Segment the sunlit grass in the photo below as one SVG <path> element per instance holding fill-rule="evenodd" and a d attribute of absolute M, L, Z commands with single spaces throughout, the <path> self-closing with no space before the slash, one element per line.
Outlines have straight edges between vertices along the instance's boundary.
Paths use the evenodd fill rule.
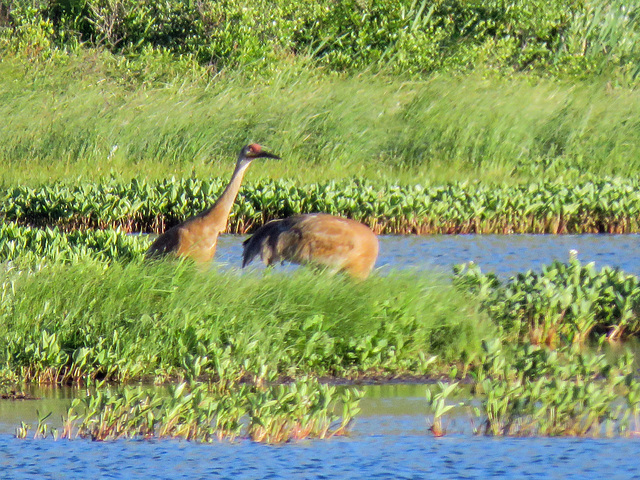
<path fill-rule="evenodd" d="M 239 73 L 226 73 L 208 81 L 193 74 L 163 78 L 162 82 L 136 81 L 130 71 L 105 55 L 84 54 L 80 59 L 71 58 L 67 64 L 24 65 L 10 58 L 0 63 L 0 116 L 11 121 L 1 122 L 0 181 L 6 184 L 40 184 L 55 180 L 100 179 L 113 174 L 126 180 L 133 177 L 164 178 L 170 176 L 229 177 L 239 148 L 247 142 L 261 142 L 283 157 L 283 161 L 257 162 L 248 172 L 247 183 L 266 178 L 289 178 L 301 184 L 355 176 L 406 183 L 436 183 L 455 180 L 503 181 L 512 182 L 560 178 L 570 181 L 586 174 L 632 176 L 639 172 L 639 145 L 635 142 L 640 96 L 634 89 L 613 86 L 600 81 L 569 83 L 551 79 L 473 74 L 466 76 L 437 75 L 414 81 L 366 72 L 352 77 L 324 74 L 319 70 L 305 70 L 298 65 L 286 66 L 262 79 L 249 81 Z"/>
<path fill-rule="evenodd" d="M 160 380 L 197 374 L 222 381 L 235 381 L 246 376 L 252 378 L 266 371 L 293 376 L 308 373 L 352 378 L 367 374 L 396 375 L 402 373 L 422 375 L 465 365 L 478 353 L 482 340 L 495 330 L 467 299 L 446 282 L 428 275 L 400 274 L 383 277 L 374 276 L 358 284 L 345 277 L 317 274 L 303 269 L 293 274 L 267 273 L 263 275 L 198 270 L 185 263 L 164 262 L 149 264 L 135 262 L 125 265 L 84 264 L 43 266 L 31 273 L 3 272 L 0 338 L 5 347 L 0 361 L 19 378 L 36 381 L 72 381 L 93 378 L 107 378 L 119 381 L 143 378 Z"/>

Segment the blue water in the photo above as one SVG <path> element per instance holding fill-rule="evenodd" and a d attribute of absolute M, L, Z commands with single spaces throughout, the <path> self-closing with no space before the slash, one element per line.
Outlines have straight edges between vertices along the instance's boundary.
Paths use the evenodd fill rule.
<path fill-rule="evenodd" d="M 449 434 L 440 438 L 433 437 L 427 430 L 429 423 L 423 385 L 387 385 L 366 387 L 366 394 L 361 403 L 362 412 L 356 419 L 350 436 L 324 440 L 307 440 L 278 446 L 259 444 L 243 439 L 233 442 L 216 442 L 203 444 L 174 440 L 124 440 L 112 442 L 93 442 L 86 440 L 19 440 L 12 436 L 6 422 L 0 430 L 0 479 L 7 479 L 210 479 L 470 479 L 591 479 L 604 477 L 608 480 L 640 478 L 640 438 L 597 439 L 587 438 L 497 438 L 472 436 L 468 419 L 464 417 L 444 421 Z M 51 407 L 56 418 L 82 390 L 62 389 L 34 389 L 31 393 L 48 396 L 51 400 L 14 402 L 0 401 L 6 408 L 0 414 L 5 423 L 11 415 L 27 420 L 35 420 L 35 409 L 45 412 Z"/>
<path fill-rule="evenodd" d="M 577 250 L 579 260 L 584 263 L 595 262 L 598 269 L 606 265 L 618 267 L 629 273 L 640 275 L 640 235 L 435 235 L 431 236 L 380 236 L 380 251 L 376 267 L 382 273 L 395 269 L 438 270 L 450 273 L 453 265 L 474 261 L 485 272 L 494 272 L 503 278 L 530 269 L 537 270 L 555 260 L 568 261 L 570 249 Z M 241 243 L 245 236 L 224 235 L 219 240 L 216 262 L 226 266 L 239 268 L 242 251 Z"/>
<path fill-rule="evenodd" d="M 436 438 L 423 434 L 390 435 L 360 432 L 356 430 L 351 437 L 274 446 L 258 444 L 244 440 L 233 443 L 194 444 L 182 441 L 122 441 L 103 443 L 85 441 L 17 440 L 7 435 L 0 435 L 0 479 L 84 479 L 103 478 L 126 479 L 345 479 L 483 479 L 494 478 L 517 479 L 594 479 L 604 477 L 608 480 L 640 478 L 638 463 L 640 439 L 572 439 L 560 438 L 520 439 L 515 438 L 499 439 L 458 435 Z M 365 430 L 376 430 L 375 420 L 363 420 Z M 408 423 L 408 429 L 419 419 L 399 420 Z"/>

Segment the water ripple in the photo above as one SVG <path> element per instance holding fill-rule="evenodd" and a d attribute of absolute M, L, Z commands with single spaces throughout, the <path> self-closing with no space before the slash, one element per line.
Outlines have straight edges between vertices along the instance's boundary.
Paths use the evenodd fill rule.
<path fill-rule="evenodd" d="M 640 452 L 640 441 L 635 439 L 507 439 L 482 438 L 463 435 L 435 438 L 425 435 L 361 435 L 356 432 L 351 438 L 337 438 L 327 441 L 307 441 L 280 446 L 259 445 L 245 440 L 233 443 L 196 444 L 182 441 L 123 441 L 104 443 L 86 441 L 18 440 L 9 435 L 0 435 L 0 455 L 3 465 L 3 478 L 58 478 L 61 471 L 68 478 L 190 479 L 201 478 L 256 479 L 320 479 L 339 478 L 410 479 L 421 478 L 484 479 L 488 478 L 585 479 L 606 475 L 608 480 L 640 478 L 636 457 Z"/>

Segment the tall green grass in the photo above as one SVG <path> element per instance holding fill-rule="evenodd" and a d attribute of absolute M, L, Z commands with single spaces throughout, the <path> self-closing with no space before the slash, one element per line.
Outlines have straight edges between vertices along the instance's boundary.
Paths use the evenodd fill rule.
<path fill-rule="evenodd" d="M 152 265 L 135 262 L 126 265 L 86 263 L 42 266 L 32 272 L 3 271 L 0 295 L 0 360 L 6 374 L 33 381 L 71 381 L 104 378 L 119 381 L 143 378 L 161 380 L 200 375 L 226 382 L 269 375 L 296 376 L 307 373 L 345 377 L 368 375 L 430 374 L 449 370 L 452 365 L 466 365 L 477 356 L 483 340 L 495 330 L 466 297 L 442 280 L 414 275 L 394 275 L 355 283 L 343 276 L 317 275 L 305 270 L 292 275 L 266 274 L 262 276 L 197 270 L 184 263 L 160 262 Z"/>
<path fill-rule="evenodd" d="M 9 57 L 0 63 L 0 117 L 9 120 L 0 123 L 0 183 L 42 184 L 61 179 L 120 177 L 126 179 L 137 176 L 159 178 L 170 176 L 229 177 L 239 148 L 249 141 L 261 142 L 283 157 L 282 161 L 257 162 L 248 170 L 247 181 L 269 178 L 287 178 L 303 183 L 354 176 L 411 183 L 462 180 L 524 182 L 548 178 L 572 181 L 584 176 L 634 176 L 640 171 L 640 147 L 636 139 L 640 115 L 640 96 L 636 90 L 599 81 L 568 83 L 551 79 L 472 74 L 464 76 L 439 75 L 414 81 L 368 73 L 350 77 L 322 74 L 291 65 L 259 80 L 248 80 L 240 73 L 225 73 L 211 82 L 181 71 L 157 80 L 140 65 L 121 62 L 106 54 L 86 53 L 65 63 L 23 64 Z"/>

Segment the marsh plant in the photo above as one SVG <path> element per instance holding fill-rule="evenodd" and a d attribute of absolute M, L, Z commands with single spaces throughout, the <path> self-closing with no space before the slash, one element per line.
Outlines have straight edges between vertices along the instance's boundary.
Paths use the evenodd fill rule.
<path fill-rule="evenodd" d="M 427 403 L 433 414 L 433 420 L 429 429 L 435 437 L 443 436 L 446 432 L 442 423 L 443 416 L 448 412 L 455 408 L 456 404 L 447 403 L 448 396 L 457 389 L 459 382 L 455 382 L 448 384 L 442 382 L 438 382 L 437 386 L 437 390 L 434 394 L 433 387 L 428 387 L 426 391 L 426 397 Z M 465 403 L 459 403 L 458 406 L 463 406 Z"/>
<path fill-rule="evenodd" d="M 45 263 L 40 269 L 1 272 L 0 341 L 5 347 L 0 353 L 3 369 L 28 382 L 86 383 L 104 379 L 115 382 L 149 379 L 160 383 L 175 379 L 208 379 L 220 384 L 235 384 L 242 380 L 261 383 L 273 372 L 286 378 L 309 374 L 354 378 L 365 376 L 425 375 L 439 370 L 448 371 L 450 363 L 465 365 L 481 352 L 481 340 L 495 331 L 492 325 L 465 296 L 439 276 L 404 274 L 373 277 L 358 284 L 345 277 L 302 270 L 291 273 L 238 274 L 234 271 L 202 271 L 187 262 L 160 262 L 153 264 L 85 261 L 68 265 L 64 263 Z"/>
<path fill-rule="evenodd" d="M 31 265 L 40 263 L 44 260 L 51 262 L 78 263 L 84 260 L 94 260 L 104 262 L 141 260 L 148 244 L 142 239 L 129 235 L 123 230 L 91 230 L 66 232 L 57 227 L 35 228 L 20 226 L 14 223 L 5 223 L 0 226 L 0 261 Z"/>
<path fill-rule="evenodd" d="M 88 438 L 99 441 L 115 440 L 123 438 L 178 438 L 202 442 L 247 438 L 257 442 L 280 443 L 307 438 L 323 439 L 346 434 L 354 417 L 359 412 L 358 403 L 363 394 L 353 389 L 338 392 L 336 387 L 321 384 L 316 380 L 308 378 L 293 383 L 272 386 L 238 385 L 224 391 L 201 382 L 185 382 L 170 386 L 166 393 L 135 387 L 115 389 L 102 384 L 86 397 L 75 399 L 63 420 L 62 438 Z M 29 427 L 23 424 L 15 435 L 24 439 Z"/>
<path fill-rule="evenodd" d="M 631 0 L 456 1 L 401 0 L 296 2 L 292 1 L 202 0 L 193 4 L 183 0 L 152 1 L 56 0 L 47 1 L 3 0 L 0 10 L 0 89 L 3 93 L 0 117 L 12 119 L 1 123 L 0 180 L 12 184 L 22 178 L 35 185 L 58 179 L 107 177 L 112 171 L 124 176 L 185 177 L 195 170 L 201 179 L 228 167 L 228 155 L 252 138 L 272 139 L 274 151 L 288 152 L 282 163 L 259 175 L 302 179 L 306 182 L 354 176 L 404 178 L 411 183 L 450 180 L 530 182 L 561 177 L 570 191 L 584 174 L 636 177 L 640 166 L 637 137 L 639 58 L 638 6 Z"/>
<path fill-rule="evenodd" d="M 59 434 L 58 429 L 50 427 L 47 421 L 51 416 L 51 412 L 41 415 L 37 409 L 36 411 L 38 421 L 33 434 L 33 439 L 43 439 L 50 437 L 56 440 L 59 438 Z M 32 427 L 33 426 L 23 421 L 19 427 L 16 426 L 15 437 L 19 439 L 23 439 L 27 438 L 28 434 Z"/>
<path fill-rule="evenodd" d="M 583 264 L 576 258 L 572 258 L 566 263 L 555 261 L 543 267 L 540 272 L 530 270 L 511 277 L 503 283 L 493 274 L 483 274 L 476 264 L 468 264 L 455 267 L 454 283 L 463 290 L 474 293 L 482 303 L 483 308 L 497 325 L 504 329 L 507 335 L 537 344 L 558 345 L 569 343 L 584 343 L 592 334 L 605 335 L 610 341 L 635 335 L 640 331 L 639 303 L 640 299 L 640 284 L 638 278 L 616 268 L 604 267 L 598 271 L 593 263 Z"/>
<path fill-rule="evenodd" d="M 403 233 L 435 234 L 440 233 L 627 233 L 640 231 L 640 182 L 636 179 L 595 179 L 568 184 L 559 180 L 515 185 L 508 183 L 486 184 L 459 182 L 420 185 L 373 181 L 361 177 L 348 180 L 298 183 L 290 180 L 263 180 L 244 184 L 233 207 L 228 229 L 228 233 L 248 233 L 270 220 L 300 213 L 322 212 L 350 217 L 366 223 L 378 233 L 394 234 Z M 140 255 L 144 238 L 124 237 L 127 232 L 160 232 L 205 209 L 212 199 L 219 196 L 226 184 L 227 178 L 201 179 L 191 178 L 150 181 L 134 179 L 128 182 L 111 177 L 100 182 L 60 183 L 42 185 L 36 188 L 21 184 L 0 191 L 0 214 L 7 221 L 48 228 L 30 230 L 7 224 L 0 231 L 0 258 L 10 258 L 29 252 L 49 254 L 65 247 L 92 251 L 104 257 L 117 255 L 129 259 Z M 74 232 L 95 228 L 117 230 L 107 231 Z"/>
<path fill-rule="evenodd" d="M 484 344 L 485 353 L 481 364 L 472 369 L 472 392 L 479 396 L 479 405 L 469 405 L 464 408 L 470 412 L 475 434 L 498 436 L 607 436 L 636 434 L 638 427 L 638 412 L 640 408 L 640 383 L 635 376 L 634 357 L 630 354 L 623 355 L 615 362 L 608 362 L 604 355 L 584 352 L 574 345 L 554 350 L 534 345 L 515 348 L 505 348 L 498 339 Z M 451 394 L 451 390 L 440 387 L 441 393 Z M 439 406 L 431 401 L 432 408 Z"/>
<path fill-rule="evenodd" d="M 603 435 L 628 432 L 630 414 L 638 409 L 637 401 L 627 395 L 627 403 L 620 402 L 621 393 L 628 389 L 636 389 L 637 380 L 633 379 L 634 371 L 632 355 L 626 355 L 614 364 L 607 362 L 603 354 L 595 355 L 581 352 L 576 348 L 565 347 L 559 351 L 551 351 L 531 345 L 520 355 L 516 357 L 512 367 L 507 367 L 500 361 L 500 350 L 490 351 L 484 366 L 491 376 L 483 379 L 477 386 L 487 395 L 482 407 L 487 420 L 479 429 L 479 433 L 498 435 Z"/>

